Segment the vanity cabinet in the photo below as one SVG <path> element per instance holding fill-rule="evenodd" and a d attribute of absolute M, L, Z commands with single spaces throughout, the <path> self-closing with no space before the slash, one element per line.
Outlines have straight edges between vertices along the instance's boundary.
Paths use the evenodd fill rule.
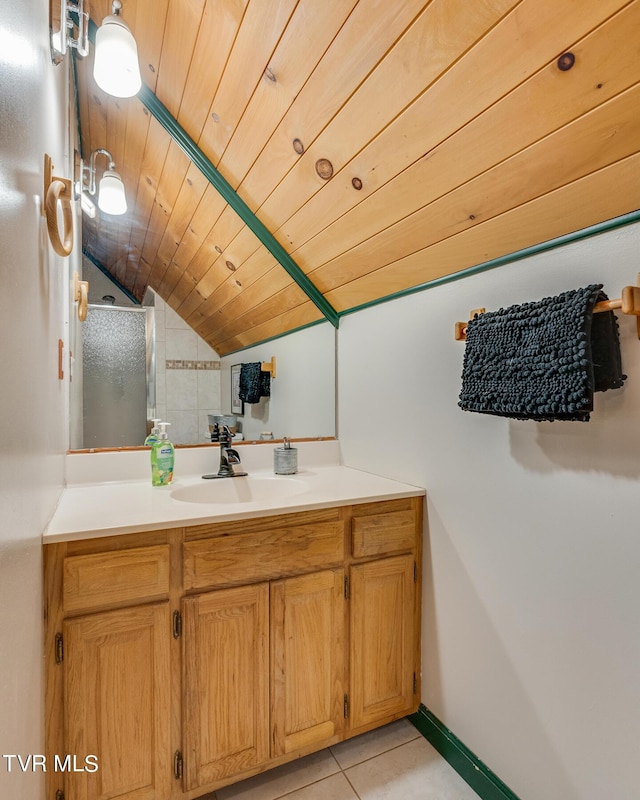
<path fill-rule="evenodd" d="M 343 569 L 322 571 L 268 583 L 222 589 L 183 599 L 184 636 L 183 689 L 185 788 L 192 791 L 267 763 L 271 759 L 340 737 L 343 727 L 344 616 Z"/>
<path fill-rule="evenodd" d="M 171 745 L 172 686 L 170 546 L 167 534 L 119 537 L 45 546 L 46 723 L 48 797 L 55 798 L 60 790 L 66 798 L 119 798 L 123 800 L 165 800 L 171 795 L 173 756 Z"/>
<path fill-rule="evenodd" d="M 84 768 L 86 755 L 97 755 L 97 772 L 82 771 L 69 773 L 74 791 L 65 791 L 65 797 L 116 797 L 128 800 L 161 799 L 170 795 L 172 763 L 169 726 L 171 710 L 170 677 L 170 639 L 167 635 L 170 617 L 169 604 L 165 602 L 85 616 L 65 621 L 63 629 L 67 659 L 64 688 L 65 698 L 66 745 L 64 753 L 76 757 L 73 769 Z"/>
<path fill-rule="evenodd" d="M 353 507 L 351 517 L 351 544 L 352 564 L 350 570 L 350 675 L 351 729 L 367 729 L 379 720 L 410 713 L 414 710 L 420 681 L 416 643 L 420 640 L 419 617 L 420 542 L 416 532 L 416 508 L 413 503 L 397 500 Z"/>
<path fill-rule="evenodd" d="M 411 713 L 419 703 L 419 619 L 422 497 L 380 502 L 48 545 L 45 549 L 46 632 L 47 642 L 46 738 L 48 758 L 69 753 L 80 763 L 89 755 L 97 756 L 98 771 L 47 773 L 47 800 L 63 790 L 65 800 L 192 800 L 223 786 Z"/>
<path fill-rule="evenodd" d="M 393 557 L 351 567 L 351 604 L 350 609 L 351 643 L 350 663 L 351 667 L 351 723 L 354 728 L 366 727 L 380 719 L 412 712 L 417 679 L 414 638 L 414 612 L 415 601 L 414 560 L 412 555 Z"/>
<path fill-rule="evenodd" d="M 269 585 L 263 582 L 246 586 L 224 589 L 183 599 L 184 634 L 183 689 L 185 788 L 190 790 L 248 770 L 267 761 L 269 756 Z"/>
<path fill-rule="evenodd" d="M 345 615 L 344 570 L 340 567 L 271 583 L 271 661 L 272 675 L 271 698 L 272 755 L 276 757 L 342 738 L 345 722 L 344 692 L 345 646 Z"/>

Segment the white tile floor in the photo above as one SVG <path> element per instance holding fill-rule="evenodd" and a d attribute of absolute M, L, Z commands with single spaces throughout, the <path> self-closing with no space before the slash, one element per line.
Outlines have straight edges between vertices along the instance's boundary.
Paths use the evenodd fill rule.
<path fill-rule="evenodd" d="M 289 800 L 478 800 L 478 796 L 407 720 L 400 720 L 384 727 L 220 790 L 216 794 L 217 800 L 274 800 L 285 797 Z"/>

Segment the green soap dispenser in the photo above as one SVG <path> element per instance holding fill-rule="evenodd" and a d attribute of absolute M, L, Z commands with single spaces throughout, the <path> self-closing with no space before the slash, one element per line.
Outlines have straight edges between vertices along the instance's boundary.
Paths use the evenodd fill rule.
<path fill-rule="evenodd" d="M 144 441 L 144 446 L 150 446 L 155 442 L 159 440 L 159 429 L 158 425 L 161 421 L 160 419 L 152 418 L 153 425 L 151 431 Z"/>
<path fill-rule="evenodd" d="M 173 479 L 175 452 L 174 446 L 168 439 L 166 428 L 171 423 L 165 422 L 160 422 L 159 425 L 161 429 L 158 441 L 154 442 L 151 447 L 151 459 L 152 481 L 152 486 L 162 486 L 170 484 Z"/>

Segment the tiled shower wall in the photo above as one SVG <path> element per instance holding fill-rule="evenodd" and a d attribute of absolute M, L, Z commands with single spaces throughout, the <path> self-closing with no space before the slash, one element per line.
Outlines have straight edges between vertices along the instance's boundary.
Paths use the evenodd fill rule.
<path fill-rule="evenodd" d="M 207 413 L 220 413 L 221 406 L 220 381 L 220 362 L 218 354 L 165 303 L 157 294 L 155 300 L 156 354 L 156 416 L 171 424 L 168 430 L 170 441 L 180 444 L 194 444 L 204 442 L 208 428 Z"/>

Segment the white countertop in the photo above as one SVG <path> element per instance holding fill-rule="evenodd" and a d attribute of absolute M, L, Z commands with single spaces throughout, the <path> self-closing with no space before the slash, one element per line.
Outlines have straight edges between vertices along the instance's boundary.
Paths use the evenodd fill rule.
<path fill-rule="evenodd" d="M 153 487 L 149 478 L 142 480 L 111 481 L 69 486 L 63 490 L 56 510 L 43 537 L 43 543 L 49 543 L 202 524 L 269 515 L 298 512 L 339 505 L 346 505 L 424 495 L 425 489 L 343 466 L 331 465 L 301 469 L 293 476 L 295 495 L 281 496 L 276 482 L 289 481 L 288 477 L 274 475 L 273 469 L 252 471 L 243 487 L 243 477 L 205 482 L 199 474 L 182 477 L 165 487 Z M 216 485 L 234 483 L 233 489 L 244 499 L 237 502 L 229 499 L 229 486 L 223 489 L 228 499 L 218 503 L 182 501 L 174 497 L 178 491 L 207 484 L 217 491 Z M 260 484 L 259 499 L 253 499 L 250 491 L 243 491 L 252 481 Z M 273 485 L 273 491 L 264 488 Z"/>

